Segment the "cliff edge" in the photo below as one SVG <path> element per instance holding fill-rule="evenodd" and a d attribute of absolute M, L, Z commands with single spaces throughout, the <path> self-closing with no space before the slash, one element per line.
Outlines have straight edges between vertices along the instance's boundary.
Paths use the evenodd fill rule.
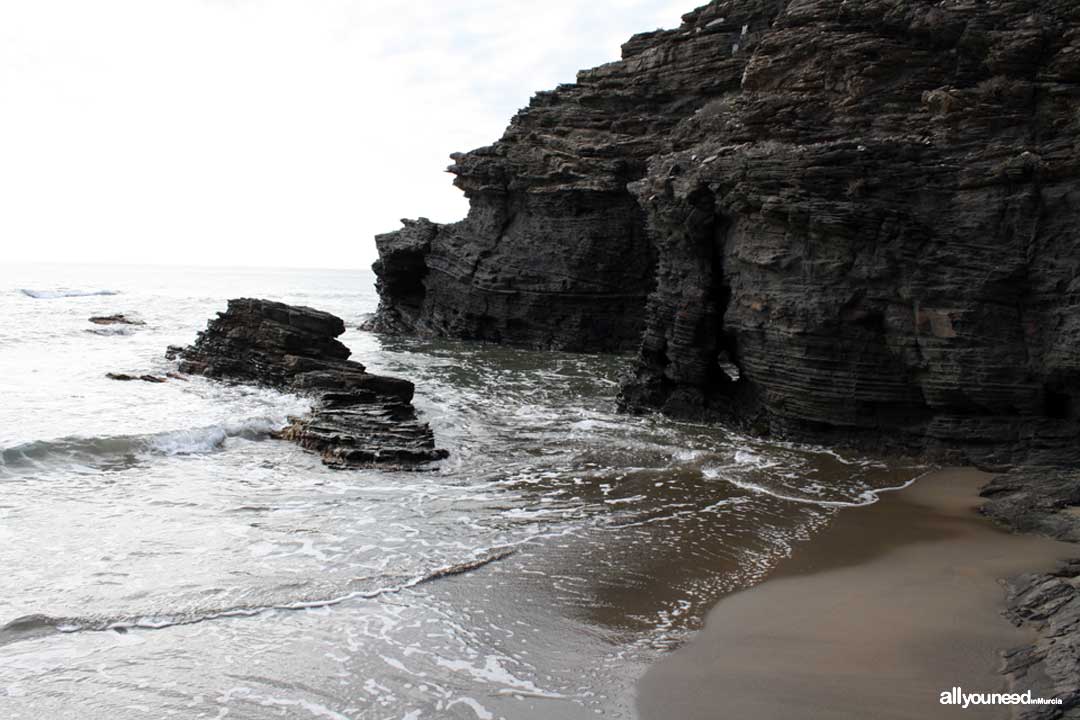
<path fill-rule="evenodd" d="M 762 432 L 809 437 L 842 433 L 846 441 L 914 451 L 937 450 L 984 463 L 1076 460 L 1080 443 L 1080 151 L 1080 6 L 1070 0 L 903 2 L 884 0 L 719 0 L 685 15 L 681 28 L 637 35 L 624 45 L 622 60 L 580 73 L 577 83 L 536 95 L 496 144 L 454 157 L 455 182 L 471 200 L 467 219 L 447 226 L 419 220 L 377 239 L 380 310 L 369 327 L 570 350 L 639 350 L 638 367 L 619 398 L 625 409 L 734 420 Z"/>

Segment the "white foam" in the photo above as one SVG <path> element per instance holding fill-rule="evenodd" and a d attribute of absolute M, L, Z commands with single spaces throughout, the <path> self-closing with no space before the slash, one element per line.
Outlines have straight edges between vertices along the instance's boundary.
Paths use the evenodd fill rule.
<path fill-rule="evenodd" d="M 148 441 L 148 448 L 153 451 L 167 455 L 182 455 L 206 453 L 219 448 L 228 438 L 235 437 L 250 439 L 264 437 L 284 424 L 284 420 L 268 417 L 257 417 L 231 421 L 213 426 L 165 432 L 154 436 Z"/>
<path fill-rule="evenodd" d="M 488 710 L 480 703 L 476 700 L 470 697 L 465 696 L 457 699 L 447 704 L 447 709 L 459 704 L 463 704 L 471 709 L 479 720 L 493 720 L 494 714 Z"/>
<path fill-rule="evenodd" d="M 922 476 L 922 474 L 898 486 L 894 486 L 864 490 L 858 495 L 858 499 L 849 501 L 841 500 L 827 500 L 791 495 L 774 490 L 757 483 L 735 478 L 724 472 L 722 468 L 704 468 L 702 472 L 705 477 L 712 479 L 719 479 L 745 490 L 774 497 L 781 500 L 798 503 L 828 507 L 861 507 L 874 504 L 879 500 L 882 493 L 901 490 L 907 488 Z"/>
<path fill-rule="evenodd" d="M 111 290 L 89 290 L 67 289 L 63 288 L 52 290 L 42 290 L 26 289 L 24 288 L 19 291 L 29 297 L 37 299 L 53 299 L 74 297 L 101 296 L 117 295 L 120 292 Z"/>

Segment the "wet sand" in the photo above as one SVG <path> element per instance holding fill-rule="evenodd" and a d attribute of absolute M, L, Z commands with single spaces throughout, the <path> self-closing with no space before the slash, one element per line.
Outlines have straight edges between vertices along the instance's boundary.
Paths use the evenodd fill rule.
<path fill-rule="evenodd" d="M 904 491 L 884 495 L 876 505 L 841 512 L 832 525 L 802 546 L 762 584 L 724 598 L 707 616 L 706 627 L 688 644 L 652 667 L 638 685 L 637 705 L 642 719 L 850 720 L 909 718 L 1009 718 L 1010 706 L 961 708 L 939 704 L 940 693 L 958 685 L 966 692 L 1003 692 L 999 650 L 1024 644 L 1030 637 L 1003 618 L 1004 592 L 997 579 L 1022 572 L 1050 569 L 1058 559 L 1078 555 L 1077 546 L 1036 537 L 1005 534 L 976 513 L 978 488 L 989 478 L 973 469 L 935 471 Z"/>

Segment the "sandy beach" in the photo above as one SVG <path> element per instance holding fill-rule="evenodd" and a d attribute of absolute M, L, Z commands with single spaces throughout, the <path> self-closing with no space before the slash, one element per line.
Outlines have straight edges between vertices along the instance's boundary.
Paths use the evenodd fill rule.
<path fill-rule="evenodd" d="M 724 598 L 708 615 L 705 628 L 689 643 L 649 670 L 639 685 L 638 708 L 642 718 L 718 719 L 722 718 L 787 719 L 1010 718 L 1009 706 L 960 708 L 940 704 L 940 694 L 958 685 L 966 692 L 999 692 L 1005 689 L 999 650 L 1022 645 L 1030 636 L 1003 618 L 1004 597 L 999 577 L 1051 568 L 1057 560 L 1076 554 L 1075 546 L 1038 537 L 1007 534 L 976 513 L 979 489 L 988 476 L 972 469 L 936 470 L 904 491 L 888 494 L 872 506 L 842 512 L 831 526 L 801 547 L 762 584 Z"/>

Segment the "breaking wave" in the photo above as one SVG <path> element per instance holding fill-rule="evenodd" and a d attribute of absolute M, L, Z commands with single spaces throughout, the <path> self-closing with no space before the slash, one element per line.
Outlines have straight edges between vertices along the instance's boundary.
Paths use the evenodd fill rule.
<path fill-rule="evenodd" d="M 89 290 L 69 289 L 63 288 L 52 290 L 40 290 L 21 288 L 20 292 L 29 297 L 37 299 L 53 299 L 73 297 L 100 296 L 107 296 L 120 294 L 118 291 L 108 290 L 103 289 L 97 290 Z"/>
<path fill-rule="evenodd" d="M 511 556 L 515 552 L 512 548 L 500 547 L 479 552 L 473 559 L 464 562 L 438 567 L 411 577 L 384 577 L 364 588 L 348 591 L 338 595 L 303 599 L 260 605 L 195 609 L 172 613 L 162 612 L 151 614 L 87 617 L 53 616 L 39 613 L 22 616 L 0 626 L 0 646 L 56 633 L 98 632 L 111 630 L 121 632 L 133 629 L 154 630 L 227 618 L 250 617 L 273 611 L 293 611 L 330 607 L 354 599 L 371 599 L 383 595 L 401 592 L 425 583 L 467 573 Z"/>
<path fill-rule="evenodd" d="M 0 468 L 17 468 L 58 461 L 92 463 L 97 460 L 144 454 L 152 454 L 172 456 L 207 453 L 219 449 L 229 437 L 253 440 L 265 439 L 286 423 L 282 419 L 262 416 L 208 426 L 142 435 L 125 435 L 83 438 L 75 437 L 30 442 L 0 451 Z"/>

